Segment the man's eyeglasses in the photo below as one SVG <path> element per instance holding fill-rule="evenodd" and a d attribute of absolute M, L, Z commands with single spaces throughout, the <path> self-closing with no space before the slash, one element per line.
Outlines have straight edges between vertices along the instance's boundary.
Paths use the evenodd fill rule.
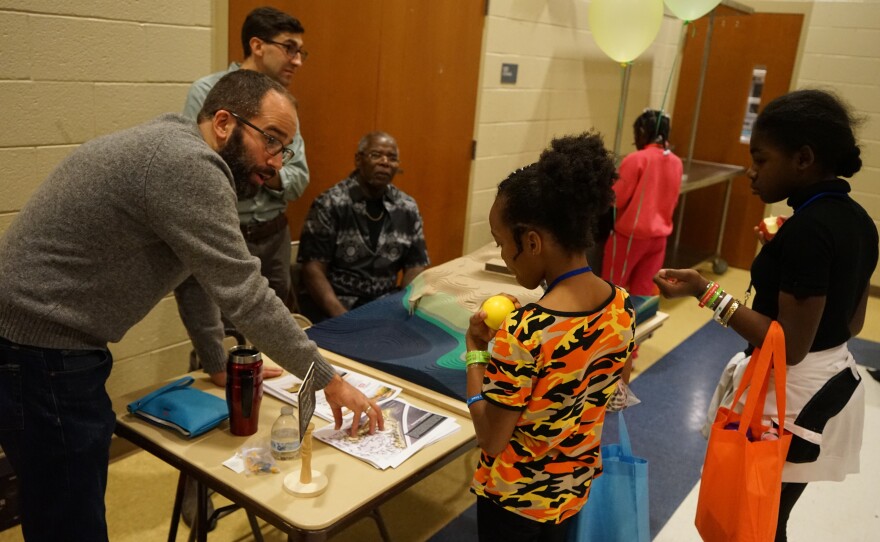
<path fill-rule="evenodd" d="M 360 153 L 364 156 L 370 159 L 371 162 L 380 162 L 384 158 L 390 165 L 394 166 L 398 166 L 400 163 L 398 155 L 394 154 L 387 154 L 376 151 L 367 151 Z"/>
<path fill-rule="evenodd" d="M 262 40 L 267 43 L 276 45 L 284 49 L 285 53 L 290 59 L 294 59 L 297 55 L 297 54 L 301 55 L 302 62 L 308 58 L 309 53 L 304 49 L 300 47 L 294 43 L 288 43 L 278 42 L 270 40 Z"/>
<path fill-rule="evenodd" d="M 265 147 L 267 152 L 273 156 L 282 153 L 282 161 L 285 163 L 292 159 L 295 154 L 293 150 L 286 147 L 284 145 L 281 141 L 256 126 L 244 118 L 232 111 L 228 111 L 233 117 L 250 127 L 262 135 L 265 141 Z"/>

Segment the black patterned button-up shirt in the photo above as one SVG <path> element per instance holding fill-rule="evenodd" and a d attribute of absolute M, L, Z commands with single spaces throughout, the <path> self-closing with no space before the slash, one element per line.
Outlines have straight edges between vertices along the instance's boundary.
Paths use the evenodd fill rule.
<path fill-rule="evenodd" d="M 328 265 L 328 279 L 341 303 L 350 309 L 394 291 L 397 287 L 397 276 L 399 271 L 415 267 L 426 267 L 429 263 L 421 218 L 416 201 L 393 185 L 389 185 L 382 199 L 384 210 L 379 218 L 367 209 L 367 199 L 354 174 L 321 194 L 312 204 L 301 233 L 298 257 L 298 262 L 319 261 Z M 381 228 L 375 249 L 370 242 L 370 225 L 381 221 Z"/>

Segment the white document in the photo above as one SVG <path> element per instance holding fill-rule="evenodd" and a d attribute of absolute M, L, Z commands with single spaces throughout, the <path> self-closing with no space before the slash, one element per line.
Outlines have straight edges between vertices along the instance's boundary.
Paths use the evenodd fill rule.
<path fill-rule="evenodd" d="M 380 405 L 398 396 L 401 392 L 401 388 L 379 380 L 349 370 L 334 366 L 337 373 L 347 382 Z M 291 404 L 298 406 L 298 394 L 303 381 L 288 372 L 281 377 L 263 380 L 264 391 L 269 394 Z M 316 402 L 315 409 L 315 415 L 327 421 L 333 421 L 332 411 L 323 391 L 319 390 L 315 395 Z M 343 408 L 343 424 L 350 425 L 352 414 L 347 408 Z"/>
<path fill-rule="evenodd" d="M 424 410 L 399 399 L 393 399 L 382 404 L 382 412 L 385 422 L 385 430 L 369 435 L 366 416 L 362 418 L 362 424 L 356 437 L 350 437 L 351 423 L 346 424 L 339 430 L 335 430 L 333 426 L 326 426 L 314 432 L 315 438 L 363 460 L 381 469 L 395 468 L 422 448 L 457 431 L 461 427 L 452 418 Z"/>

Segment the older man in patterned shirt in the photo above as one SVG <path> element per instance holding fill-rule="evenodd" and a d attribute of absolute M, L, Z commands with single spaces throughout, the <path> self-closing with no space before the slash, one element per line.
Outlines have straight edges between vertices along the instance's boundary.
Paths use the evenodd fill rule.
<path fill-rule="evenodd" d="M 301 311 L 314 321 L 343 314 L 349 310 L 406 286 L 429 264 L 421 217 L 414 199 L 391 184 L 400 164 L 397 143 L 393 137 L 383 132 L 370 132 L 360 140 L 355 157 L 356 169 L 345 179 L 318 196 L 311 207 L 301 232 L 298 260 L 302 265 L 303 290 L 300 295 Z"/>

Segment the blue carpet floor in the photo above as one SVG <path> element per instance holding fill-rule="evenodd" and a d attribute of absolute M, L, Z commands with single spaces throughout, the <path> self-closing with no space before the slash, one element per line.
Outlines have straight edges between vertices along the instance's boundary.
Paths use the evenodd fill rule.
<path fill-rule="evenodd" d="M 731 357 L 746 346 L 746 342 L 736 334 L 711 321 L 657 362 L 632 382 L 631 388 L 643 403 L 625 411 L 634 453 L 649 460 L 650 529 L 652 538 L 658 533 L 698 481 L 707 443 L 700 431 L 705 422 L 708 405 L 724 367 Z M 610 417 L 606 426 L 616 425 L 616 419 Z M 616 427 L 609 430 L 616 435 Z"/>
<path fill-rule="evenodd" d="M 875 370 L 880 370 L 880 343 L 856 338 L 850 340 L 848 346 L 857 363 Z"/>
<path fill-rule="evenodd" d="M 440 324 L 423 313 L 410 314 L 407 301 L 411 290 L 407 289 L 375 300 L 335 318 L 325 320 L 307 329 L 305 333 L 321 347 L 457 399 L 464 401 L 465 377 L 463 356 L 464 348 L 463 332 Z"/>

